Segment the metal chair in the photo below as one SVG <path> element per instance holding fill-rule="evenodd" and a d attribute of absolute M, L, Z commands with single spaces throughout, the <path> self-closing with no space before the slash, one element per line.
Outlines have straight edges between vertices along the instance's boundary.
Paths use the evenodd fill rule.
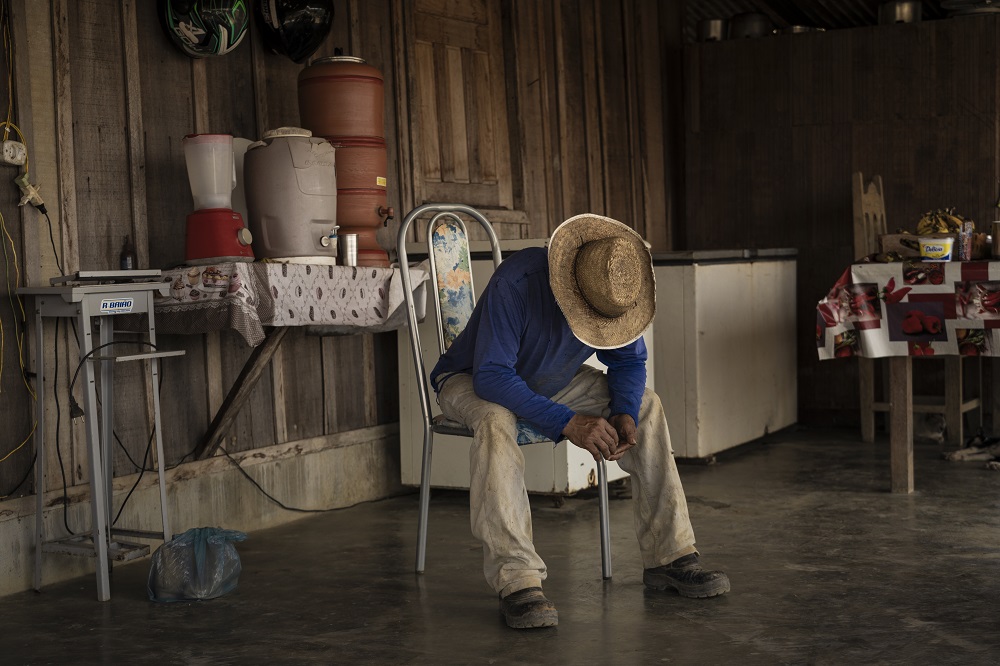
<path fill-rule="evenodd" d="M 433 437 L 435 433 L 471 437 L 475 434 L 463 425 L 431 412 L 429 372 L 424 366 L 414 298 L 406 249 L 407 233 L 412 223 L 424 215 L 431 215 L 426 227 L 427 248 L 434 306 L 434 315 L 440 352 L 444 353 L 468 322 L 475 305 L 475 295 L 472 278 L 468 231 L 459 213 L 479 223 L 489 239 L 495 268 L 502 262 L 498 240 L 490 224 L 482 213 L 466 205 L 441 203 L 421 205 L 406 215 L 399 229 L 397 248 L 407 309 L 409 334 L 424 426 L 416 564 L 417 573 L 424 572 L 425 564 Z M 597 464 L 603 579 L 611 579 L 611 565 L 606 462 L 602 457 Z M 518 420 L 518 445 L 549 441 L 527 422 Z"/>

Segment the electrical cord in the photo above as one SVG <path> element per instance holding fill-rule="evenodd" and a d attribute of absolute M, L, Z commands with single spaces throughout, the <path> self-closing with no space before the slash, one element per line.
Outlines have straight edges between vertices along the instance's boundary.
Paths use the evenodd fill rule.
<path fill-rule="evenodd" d="M 53 250 L 56 264 L 61 276 L 65 276 L 65 271 L 62 265 L 56 246 L 54 239 L 53 228 L 52 222 L 47 212 L 44 208 L 44 205 L 37 208 L 43 213 L 47 221 L 49 239 Z"/>
<path fill-rule="evenodd" d="M 226 449 L 220 446 L 219 448 L 229 460 L 254 487 L 271 501 L 283 509 L 289 511 L 307 513 L 326 513 L 328 509 L 307 509 L 288 506 L 268 493 L 239 463 Z M 130 456 L 119 438 L 115 435 L 120 447 L 125 451 L 128 458 L 139 471 L 139 475 L 123 501 L 111 525 L 116 524 L 128 501 L 139 484 L 144 473 L 153 469 L 147 469 L 146 465 L 155 431 L 155 426 L 150 435 L 141 464 L 136 463 Z M 84 362 L 93 354 L 103 348 L 115 344 L 126 344 L 131 343 L 145 344 L 156 350 L 156 346 L 151 343 L 143 341 L 113 341 L 94 348 L 83 357 L 77 367 L 70 385 L 70 396 Z M 194 454 L 198 447 L 195 447 L 174 465 L 164 469 L 172 469 L 180 465 L 188 457 Z M 64 499 L 66 491 L 65 478 L 64 479 Z M 59 464 L 62 468 L 61 456 Z M 65 501 L 64 503 L 64 518 L 65 516 Z"/>
<path fill-rule="evenodd" d="M 151 467 L 143 467 L 133 459 L 116 433 L 114 433 L 115 438 L 119 446 L 131 464 L 135 467 L 137 471 L 144 469 L 149 472 L 156 471 L 156 469 Z M 168 471 L 174 469 L 182 464 L 184 460 L 193 455 L 198 450 L 199 446 L 197 444 L 193 449 L 180 458 L 175 464 L 164 466 L 163 470 Z"/>
<path fill-rule="evenodd" d="M 123 501 L 113 521 L 112 526 L 116 524 L 129 500 L 141 481 L 146 471 L 152 472 L 157 470 L 146 466 L 151 451 L 151 447 L 156 430 L 155 425 L 150 434 L 144 452 L 142 463 L 138 463 L 134 460 L 116 432 L 112 431 L 114 438 L 128 459 L 139 472 L 138 476 Z M 84 360 L 95 352 L 104 347 L 115 344 L 144 344 L 156 350 L 156 345 L 145 341 L 122 341 L 109 342 L 95 348 L 84 357 L 78 365 L 69 389 L 71 394 Z M 198 447 L 197 446 L 182 457 L 178 462 L 171 466 L 164 466 L 163 471 L 169 470 L 178 466 L 188 457 L 194 454 Z M 162 388 L 164 374 L 161 367 L 159 374 L 159 387 Z"/>
<path fill-rule="evenodd" d="M 151 446 L 155 432 L 155 425 L 149 437 L 143 458 L 142 466 L 140 468 L 139 474 L 135 482 L 130 489 L 119 508 L 110 526 L 114 526 L 120 517 L 127 503 L 135 490 L 138 486 L 145 472 L 147 471 L 145 465 L 151 449 Z"/>
<path fill-rule="evenodd" d="M 234 459 L 226 449 L 220 446 L 219 448 L 232 463 L 250 483 L 258 489 L 263 495 L 283 509 L 289 511 L 308 513 L 324 513 L 330 511 L 330 509 L 306 509 L 288 506 L 283 503 L 271 495 L 254 479 L 249 474 L 240 464 L 237 460 Z"/>
<path fill-rule="evenodd" d="M 106 347 L 118 344 L 139 344 L 148 346 L 155 350 L 157 349 L 156 345 L 147 341 L 135 340 L 137 341 L 128 341 L 122 340 L 120 341 L 113 341 L 99 345 L 83 356 L 77 366 L 69 388 L 71 395 L 80 371 L 87 360 L 96 352 Z"/>
<path fill-rule="evenodd" d="M 145 468 L 145 459 L 142 466 L 134 460 L 118 435 L 112 428 L 112 434 L 119 447 L 133 466 L 140 471 L 157 471 L 153 468 Z M 160 368 L 158 386 L 162 392 L 163 378 L 164 374 L 162 368 Z M 97 398 L 98 407 L 103 408 L 100 395 L 98 393 Z M 121 341 L 123 344 L 131 342 L 137 344 L 143 341 Z"/>
<path fill-rule="evenodd" d="M 68 525 L 68 490 L 65 469 L 62 457 L 60 441 L 61 419 L 61 410 L 59 406 L 58 385 L 59 355 L 59 321 L 57 317 L 55 321 L 54 364 L 53 393 L 56 409 L 56 433 L 55 438 L 56 452 L 62 480 L 63 498 L 63 520 L 64 526 L 69 535 L 75 535 L 74 531 Z M 45 488 L 36 488 L 35 493 L 43 493 Z"/>
<path fill-rule="evenodd" d="M 116 432 L 112 431 L 113 436 L 119 447 L 133 466 L 139 471 L 145 470 L 150 472 L 157 471 L 154 467 L 145 467 L 145 457 L 142 466 L 135 461 Z M 194 454 L 198 449 L 200 445 L 197 445 L 172 465 L 163 466 L 163 471 L 168 471 L 177 467 L 186 459 Z M 160 369 L 158 386 L 161 393 L 165 374 L 161 365 Z M 100 399 L 98 395 L 98 403 L 100 406 Z"/>
<path fill-rule="evenodd" d="M 14 486 L 12 490 L 7 493 L 0 496 L 0 500 L 6 499 L 13 495 L 28 479 L 32 471 L 37 455 L 37 453 L 32 456 L 31 464 L 29 464 L 26 472 L 19 482 Z"/>
<path fill-rule="evenodd" d="M 25 446 L 25 445 L 31 438 L 35 431 L 37 427 L 37 420 L 32 426 L 32 427 L 27 436 L 23 439 L 19 445 L 14 448 L 1 458 L 0 457 L 0 462 L 4 462 L 18 451 Z"/>
<path fill-rule="evenodd" d="M 60 442 L 61 418 L 58 395 L 58 332 L 59 320 L 55 319 L 56 343 L 54 347 L 55 365 L 53 384 L 53 392 L 56 409 L 56 451 L 62 479 L 63 497 L 63 520 L 66 531 L 72 536 L 76 533 L 68 525 L 68 487 Z M 117 434 L 113 432 L 113 436 L 131 464 L 139 471 L 139 475 L 124 499 L 112 523 L 116 524 L 129 500 L 137 487 L 146 471 L 156 471 L 146 467 L 155 431 L 155 425 L 150 434 L 141 465 L 133 459 Z M 145 341 L 113 341 L 95 347 L 82 358 L 75 369 L 69 388 L 70 410 L 72 415 L 83 414 L 73 395 L 73 390 L 83 364 L 96 352 L 105 347 L 117 344 L 144 344 L 156 350 L 156 345 Z M 288 506 L 265 491 L 225 449 L 220 447 L 223 452 L 247 480 L 251 482 L 263 495 L 283 509 L 296 512 L 313 513 L 323 513 L 326 509 L 306 509 Z M 48 232 L 56 263 L 61 275 L 65 274 L 55 243 L 51 219 L 43 205 L 36 206 L 47 220 Z M 197 446 L 178 460 L 174 465 L 165 467 L 164 471 L 177 467 L 197 451 Z M 26 481 L 30 474 L 37 456 L 36 452 L 25 475 L 10 493 L 12 493 Z M 3 125 L 13 127 L 20 136 L 20 132 L 9 120 Z M 160 372 L 160 385 L 162 386 L 163 376 Z M 2 495 L 1 500 L 9 495 Z M 43 492 L 42 488 L 35 492 Z M 73 328 L 76 333 L 75 323 Z"/>
<path fill-rule="evenodd" d="M 119 447 L 131 464 L 135 467 L 137 471 L 156 471 L 152 469 L 146 469 L 144 466 L 145 462 L 141 465 L 132 458 L 128 450 L 124 445 L 116 432 L 112 433 Z"/>
<path fill-rule="evenodd" d="M 5 278 L 12 314 L 15 318 L 15 327 L 14 336 L 18 352 L 18 360 L 21 371 L 21 378 L 33 402 L 37 400 L 36 394 L 28 382 L 26 366 L 24 360 L 25 352 L 24 348 L 25 320 L 26 316 L 24 311 L 22 299 L 18 296 L 16 300 L 16 308 L 14 295 L 20 282 L 20 272 L 14 242 L 6 228 L 5 221 L 0 213 L 0 231 L 10 244 L 14 262 L 15 279 L 12 287 L 9 274 L 10 259 L 7 254 L 7 245 L 0 237 L 0 244 L 2 244 L 5 263 Z M 38 425 L 37 420 L 32 423 L 31 429 L 19 445 L 0 458 L 2 463 L 26 445 L 34 433 Z M 4 340 L 2 320 L 0 320 L 0 376 L 2 378 L 4 349 Z M 21 313 L 20 322 L 16 319 L 18 308 Z"/>
<path fill-rule="evenodd" d="M 22 299 L 18 296 L 15 304 L 14 295 L 20 282 L 20 274 L 15 243 L 7 229 L 4 217 L 0 213 L 0 242 L 3 246 L 3 252 L 5 263 L 5 279 L 14 319 L 14 337 L 18 350 L 18 362 L 20 366 L 22 380 L 33 402 L 37 403 L 38 399 L 28 380 L 29 374 L 25 362 L 24 336 L 26 329 L 26 320 Z M 13 100 L 14 96 L 13 73 L 13 45 L 10 33 L 10 13 L 5 2 L 0 2 L 0 31 L 2 31 L 3 51 L 6 67 L 8 100 L 6 120 L 2 122 L 3 129 L 3 140 L 7 141 L 11 128 L 15 131 L 24 146 L 25 154 L 25 175 L 28 170 L 27 144 L 21 131 L 13 122 Z M 39 423 L 35 419 L 30 431 L 20 444 L 1 458 L 1 463 L 25 446 L 37 429 Z M 8 494 L 0 496 L 0 499 L 5 499 L 14 493 L 29 478 L 37 456 L 37 450 L 21 480 Z M 0 321 L 0 377 L 2 377 L 5 352 L 4 347 L 5 338 L 2 321 Z M 16 277 L 12 288 L 9 273 L 11 261 L 7 251 L 7 242 L 9 242 Z M 16 318 L 20 310 L 20 321 Z"/>
<path fill-rule="evenodd" d="M 18 360 L 22 373 L 22 379 L 29 394 L 35 399 L 35 394 L 27 380 L 24 359 L 25 355 L 23 341 L 26 325 L 26 316 L 21 297 L 17 296 L 15 302 L 15 296 L 21 277 L 15 244 L 7 229 L 4 217 L 0 213 L 0 246 L 2 246 L 5 263 L 5 282 L 15 326 L 14 337 L 18 350 Z M 2 320 L 0 320 L 0 377 L 2 377 L 4 348 L 4 340 Z M 10 269 L 11 258 L 8 254 L 8 242 L 13 257 L 14 279 L 13 286 L 11 282 Z M 20 320 L 16 319 L 18 311 L 20 311 Z"/>
<path fill-rule="evenodd" d="M 2 246 L 5 263 L 5 283 L 11 308 L 11 312 L 14 319 L 14 340 L 17 346 L 17 357 L 21 372 L 22 381 L 32 401 L 37 403 L 37 397 L 28 380 L 28 373 L 25 362 L 25 356 L 24 337 L 26 329 L 26 317 L 21 296 L 15 296 L 21 277 L 15 243 L 7 229 L 4 217 L 0 213 L 0 246 Z M 38 426 L 37 419 L 32 424 L 29 432 L 19 444 L 0 458 L 0 462 L 4 462 L 24 447 L 30 441 Z M 3 323 L 0 317 L 0 378 L 2 378 L 5 353 L 5 339 Z M 12 286 L 10 272 L 11 254 L 13 258 L 14 281 Z M 10 247 L 10 255 L 8 255 L 8 243 Z M 16 316 L 20 310 L 20 319 Z"/>
<path fill-rule="evenodd" d="M 144 344 L 156 349 L 154 344 L 144 341 L 113 341 L 96 346 L 82 358 L 78 364 L 69 387 L 70 405 L 71 416 L 77 409 L 81 415 L 83 413 L 72 394 L 77 379 L 84 363 L 96 352 L 106 347 L 116 344 Z M 56 437 L 56 450 L 62 476 L 63 488 L 63 515 L 65 528 L 71 535 L 75 534 L 68 525 L 67 513 L 68 497 L 64 465 L 61 454 L 59 439 L 59 428 L 60 422 L 59 418 L 61 411 L 58 407 L 58 397 L 56 397 L 57 416 Z M 58 327 L 59 319 L 56 318 L 56 378 L 58 371 Z M 53 392 L 57 396 L 58 379 L 53 379 Z M 149 440 L 152 441 L 152 432 Z M 36 489 L 37 493 L 42 489 Z"/>
<path fill-rule="evenodd" d="M 21 133 L 13 124 L 12 121 L 13 110 L 12 101 L 14 96 L 13 85 L 13 46 L 10 34 L 9 14 L 4 3 L 0 8 L 0 23 L 2 23 L 3 43 L 7 74 L 8 99 L 7 116 L 4 126 L 9 127 L 14 127 L 20 137 Z M 3 139 L 6 140 L 9 133 L 9 128 L 4 133 Z"/>

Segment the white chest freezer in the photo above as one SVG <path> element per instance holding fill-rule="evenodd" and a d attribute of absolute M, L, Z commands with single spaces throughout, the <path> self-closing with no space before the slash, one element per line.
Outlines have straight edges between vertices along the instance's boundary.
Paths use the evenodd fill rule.
<path fill-rule="evenodd" d="M 655 320 L 655 387 L 665 408 L 675 454 L 679 458 L 706 458 L 797 422 L 796 315 L 796 253 L 795 249 L 666 252 L 653 255 L 657 290 L 657 310 Z"/>

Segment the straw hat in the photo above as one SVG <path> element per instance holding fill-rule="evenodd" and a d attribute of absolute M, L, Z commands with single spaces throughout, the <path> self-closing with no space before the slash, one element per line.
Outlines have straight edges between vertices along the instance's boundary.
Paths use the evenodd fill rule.
<path fill-rule="evenodd" d="M 548 252 L 550 284 L 558 304 L 576 337 L 595 349 L 615 349 L 635 341 L 652 322 L 655 311 L 655 286 L 651 255 L 643 239 L 631 228 L 613 219 L 591 214 L 573 216 L 556 228 L 549 241 Z"/>

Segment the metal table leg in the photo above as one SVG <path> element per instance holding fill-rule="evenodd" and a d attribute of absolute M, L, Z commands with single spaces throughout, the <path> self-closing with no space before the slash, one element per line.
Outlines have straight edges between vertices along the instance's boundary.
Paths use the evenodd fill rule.
<path fill-rule="evenodd" d="M 98 414 L 93 361 L 88 359 L 82 366 L 83 387 L 85 406 L 89 464 L 93 528 L 93 541 L 96 558 L 96 571 L 99 601 L 110 600 L 110 582 L 108 553 L 107 496 L 104 468 L 101 458 L 101 438 L 98 425 L 98 419 L 92 416 Z M 91 317 L 89 303 L 85 300 L 80 303 L 79 326 L 80 359 L 86 358 L 93 349 L 92 334 L 90 329 Z"/>
<path fill-rule="evenodd" d="M 41 590 L 42 556 L 44 533 L 43 510 L 43 498 L 45 487 L 45 456 L 44 443 L 45 439 L 44 380 L 44 343 L 43 320 L 41 312 L 42 303 L 35 302 L 36 314 L 35 320 L 36 330 L 36 415 L 37 425 L 34 439 L 35 447 L 35 560 L 33 584 L 36 591 Z"/>
<path fill-rule="evenodd" d="M 164 543 L 172 538 L 170 530 L 167 507 L 166 487 L 164 467 L 164 456 L 161 429 L 161 419 L 159 395 L 159 359 L 155 356 L 150 359 L 150 377 L 154 414 L 154 419 L 156 467 L 158 474 L 161 514 L 161 522 Z M 148 332 L 148 337 L 154 352 L 156 348 L 156 341 L 155 326 L 153 322 L 154 302 L 153 292 L 147 292 Z"/>
<path fill-rule="evenodd" d="M 104 464 L 104 478 L 106 482 L 106 504 L 108 515 L 108 528 L 111 528 L 110 514 L 113 510 L 113 483 L 114 473 L 113 469 L 114 449 L 114 363 L 103 359 L 100 363 L 101 391 L 101 454 Z M 106 357 L 112 354 L 114 337 L 113 323 L 110 317 L 98 317 L 96 321 L 99 328 L 99 337 L 101 348 L 94 356 Z"/>

